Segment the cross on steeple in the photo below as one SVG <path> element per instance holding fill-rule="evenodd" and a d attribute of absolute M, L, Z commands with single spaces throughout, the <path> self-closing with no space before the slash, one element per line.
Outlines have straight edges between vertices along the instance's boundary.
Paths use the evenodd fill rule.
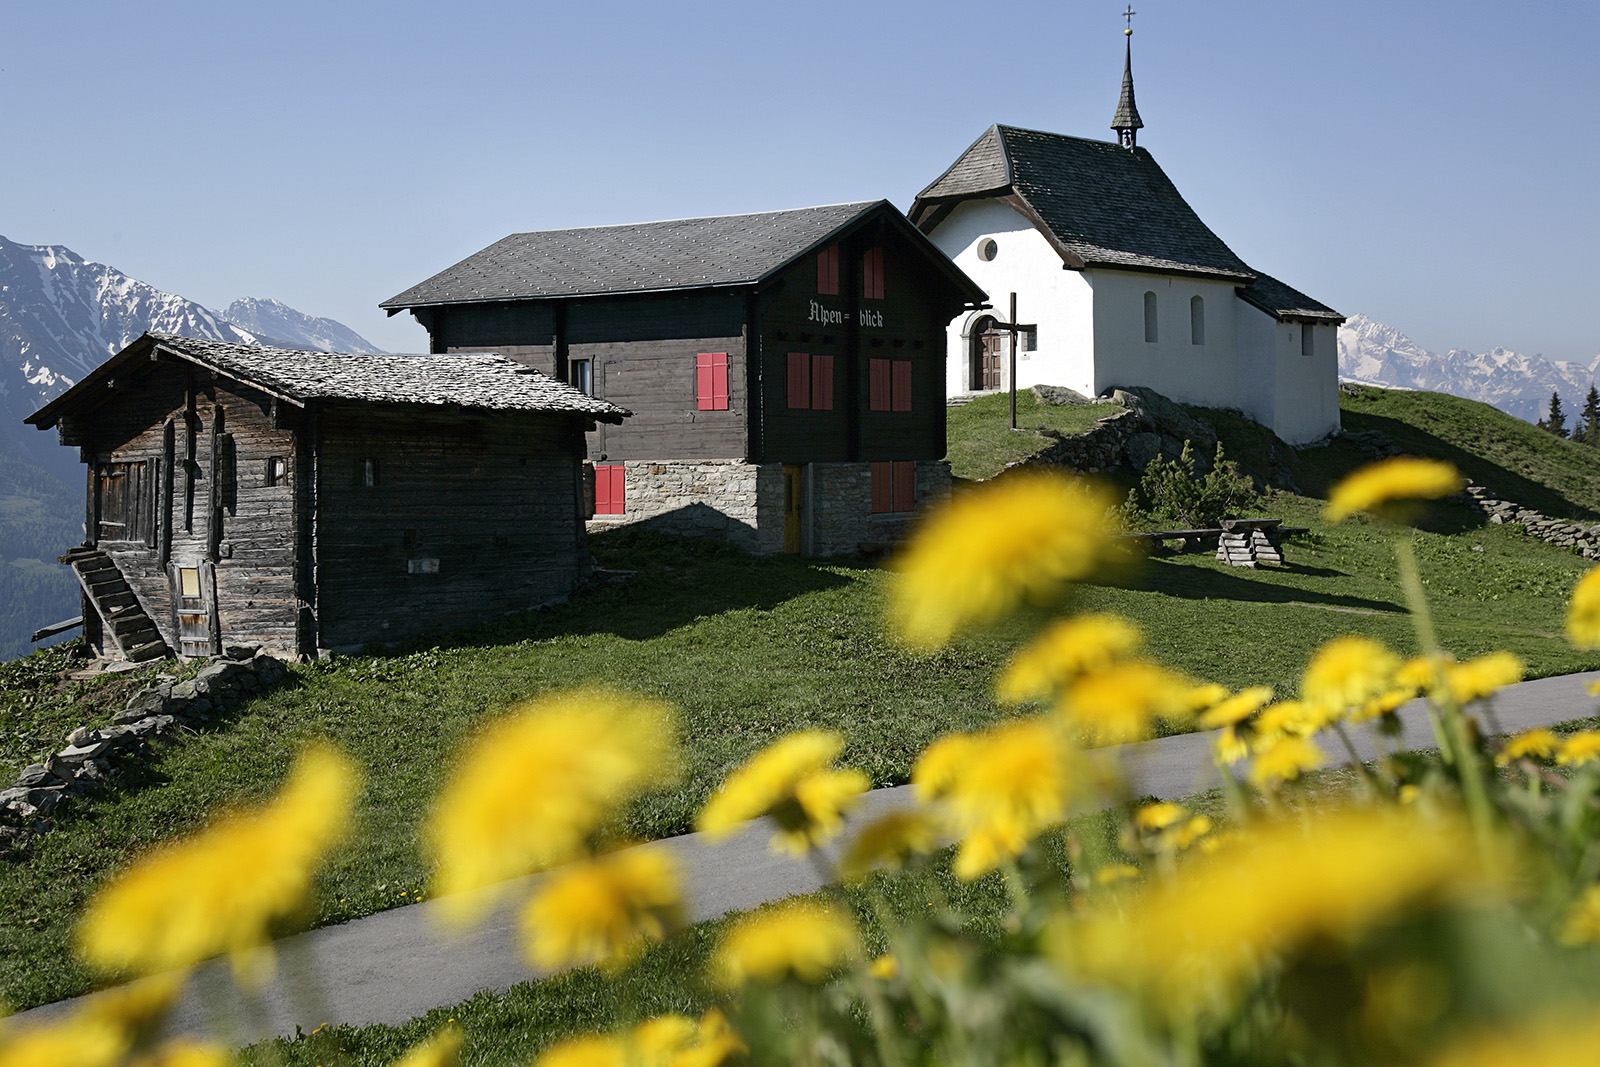
<path fill-rule="evenodd" d="M 1136 146 L 1136 131 L 1144 126 L 1138 114 L 1135 102 L 1133 82 L 1131 71 L 1131 20 L 1135 13 L 1130 4 L 1123 14 L 1128 23 L 1125 32 L 1126 47 L 1125 52 L 1125 66 L 1120 99 L 1110 127 L 1119 134 L 1119 144 L 1130 149 Z"/>

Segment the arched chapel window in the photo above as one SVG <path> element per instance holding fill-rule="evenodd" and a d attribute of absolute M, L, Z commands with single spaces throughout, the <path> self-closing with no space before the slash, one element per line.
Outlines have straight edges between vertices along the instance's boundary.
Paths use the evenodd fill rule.
<path fill-rule="evenodd" d="M 1309 323 L 1303 323 L 1301 329 L 1301 350 L 1303 356 L 1312 356 L 1314 353 L 1314 327 Z"/>
<path fill-rule="evenodd" d="M 1205 345 L 1205 339 L 1204 300 L 1197 294 L 1190 301 L 1191 325 L 1191 344 L 1196 345 Z"/>
<path fill-rule="evenodd" d="M 1157 301 L 1156 294 L 1152 291 L 1146 291 L 1143 298 L 1144 312 L 1144 337 L 1146 342 L 1154 342 L 1158 341 L 1157 324 Z"/>

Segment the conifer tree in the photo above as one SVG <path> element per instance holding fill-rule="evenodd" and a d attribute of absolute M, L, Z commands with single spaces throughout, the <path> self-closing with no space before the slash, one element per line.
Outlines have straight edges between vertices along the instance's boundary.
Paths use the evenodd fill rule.
<path fill-rule="evenodd" d="M 1565 438 L 1567 434 L 1564 414 L 1562 409 L 1560 397 L 1558 392 L 1553 392 L 1547 417 L 1541 422 L 1542 427 L 1556 436 Z"/>
<path fill-rule="evenodd" d="M 1579 439 L 1592 446 L 1600 446 L 1600 390 L 1593 382 L 1587 395 L 1581 414 L 1581 422 L 1574 427 L 1573 439 Z"/>

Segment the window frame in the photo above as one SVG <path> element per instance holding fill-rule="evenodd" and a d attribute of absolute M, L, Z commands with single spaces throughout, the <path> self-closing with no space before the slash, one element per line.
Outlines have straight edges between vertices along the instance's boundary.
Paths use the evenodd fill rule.
<path fill-rule="evenodd" d="M 1315 353 L 1315 342 L 1314 325 L 1309 323 L 1301 323 L 1301 354 L 1305 357 L 1313 357 Z"/>
<path fill-rule="evenodd" d="M 594 361 L 592 357 L 581 357 L 568 360 L 568 382 L 574 388 L 587 395 L 594 396 Z"/>

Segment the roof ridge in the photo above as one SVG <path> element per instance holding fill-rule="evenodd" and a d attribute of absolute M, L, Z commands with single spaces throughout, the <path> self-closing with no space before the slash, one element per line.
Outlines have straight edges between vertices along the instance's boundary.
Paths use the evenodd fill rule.
<path fill-rule="evenodd" d="M 676 222 L 695 222 L 722 219 L 745 218 L 795 214 L 826 209 L 851 207 L 863 210 L 881 203 L 888 202 L 884 197 L 872 200 L 852 201 L 814 205 L 804 207 L 753 212 L 734 212 L 722 214 L 678 217 L 661 219 L 536 230 L 514 232 L 501 240 L 527 235 L 612 229 L 639 226 L 661 225 Z"/>

